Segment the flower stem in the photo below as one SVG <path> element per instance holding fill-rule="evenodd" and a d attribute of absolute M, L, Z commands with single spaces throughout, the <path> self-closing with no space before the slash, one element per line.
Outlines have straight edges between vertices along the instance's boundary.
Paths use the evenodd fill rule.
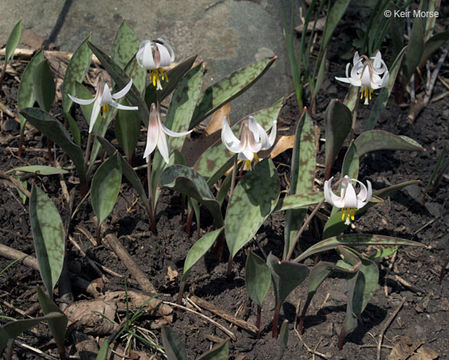
<path fill-rule="evenodd" d="M 90 155 L 91 149 L 93 133 L 89 133 L 86 148 L 84 159 L 84 161 L 86 168 L 88 167 L 88 163 Z"/>
<path fill-rule="evenodd" d="M 231 183 L 229 194 L 229 200 L 231 199 L 235 185 L 236 176 L 237 170 L 237 164 L 238 162 L 237 155 L 234 155 L 234 163 L 232 172 Z"/>
<path fill-rule="evenodd" d="M 148 197 L 150 205 L 149 211 L 150 221 L 151 225 L 150 226 L 151 231 L 155 234 L 157 233 L 156 224 L 153 193 L 152 184 L 151 164 L 150 157 L 147 157 L 147 173 L 148 193 Z"/>
<path fill-rule="evenodd" d="M 357 115 L 358 107 L 360 100 L 358 99 L 360 90 L 361 89 L 360 87 L 358 92 L 357 93 L 357 97 L 356 95 L 357 100 L 354 107 L 352 114 L 352 122 L 350 134 L 349 139 L 350 142 L 354 139 L 356 123 L 357 119 Z"/>
<path fill-rule="evenodd" d="M 273 317 L 272 337 L 275 338 L 277 338 L 278 334 L 278 323 L 280 308 L 280 303 L 276 303 L 276 305 Z"/>
<path fill-rule="evenodd" d="M 262 309 L 260 305 L 257 305 L 257 316 L 256 320 L 257 334 L 257 338 L 260 338 L 261 328 L 261 311 Z"/>

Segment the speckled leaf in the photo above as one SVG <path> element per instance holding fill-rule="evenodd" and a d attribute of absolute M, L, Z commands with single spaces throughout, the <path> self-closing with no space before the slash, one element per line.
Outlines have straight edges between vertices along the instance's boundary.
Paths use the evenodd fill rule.
<path fill-rule="evenodd" d="M 150 107 L 152 103 L 156 103 L 158 100 L 161 101 L 167 97 L 175 88 L 186 72 L 191 68 L 195 61 L 198 55 L 195 55 L 182 62 L 167 72 L 168 82 L 164 81 L 161 82 L 162 90 L 156 90 L 155 86 L 153 86 L 151 82 L 146 88 L 145 95 L 145 101 L 148 107 Z"/>
<path fill-rule="evenodd" d="M 290 186 L 288 195 L 303 194 L 313 192 L 313 187 L 315 172 L 316 156 L 315 133 L 312 118 L 306 110 L 302 117 L 302 121 L 298 122 L 295 141 L 292 158 Z M 288 210 L 286 213 L 286 225 L 284 231 L 284 258 L 288 254 L 290 247 L 294 240 L 297 232 L 302 226 L 307 209 L 299 209 L 295 210 Z"/>
<path fill-rule="evenodd" d="M 140 179 L 134 170 L 128 162 L 120 156 L 119 157 L 121 161 L 121 166 L 123 174 L 136 191 L 143 202 L 148 212 L 150 211 L 150 206 L 148 198 L 145 190 Z M 100 142 L 103 148 L 110 157 L 114 155 L 117 150 L 110 142 L 105 139 L 101 137 L 97 136 L 98 141 Z"/>
<path fill-rule="evenodd" d="M 385 236 L 383 235 L 359 234 L 347 234 L 328 238 L 313 245 L 300 255 L 293 261 L 301 261 L 314 254 L 334 249 L 340 245 L 350 246 L 373 245 L 389 245 L 396 246 L 400 245 L 415 246 L 426 246 L 421 243 L 396 237 Z"/>
<path fill-rule="evenodd" d="M 187 360 L 187 357 L 184 346 L 176 335 L 173 330 L 168 327 L 164 326 L 161 333 L 162 343 L 168 360 Z"/>
<path fill-rule="evenodd" d="M 49 294 L 52 294 L 54 286 L 56 285 L 62 270 L 64 260 L 65 244 L 65 238 L 64 229 L 61 218 L 58 211 L 52 202 L 44 192 L 39 188 L 34 186 L 31 193 L 29 209 L 30 213 L 30 220 L 36 253 L 36 257 L 38 261 L 41 276 Z"/>
<path fill-rule="evenodd" d="M 228 206 L 225 221 L 225 231 L 226 241 L 230 252 L 230 256 L 234 257 L 237 252 L 247 243 L 251 240 L 265 220 L 273 210 L 277 203 L 280 192 L 280 182 L 274 165 L 271 159 L 268 158 L 257 164 L 253 170 L 248 172 L 244 178 L 240 180 L 234 190 Z"/>
<path fill-rule="evenodd" d="M 27 107 L 32 107 L 36 101 L 34 90 L 33 74 L 34 70 L 44 59 L 44 52 L 45 51 L 41 50 L 36 53 L 26 67 L 19 84 L 17 99 L 17 105 L 19 109 L 23 109 Z M 21 121 L 21 131 L 24 131 L 25 119 L 22 115 L 18 115 Z"/>
<path fill-rule="evenodd" d="M 123 89 L 128 83 L 130 79 L 124 70 L 117 64 L 106 54 L 100 49 L 88 41 L 88 45 L 92 51 L 98 58 L 105 69 L 111 76 L 115 83 L 117 89 Z M 149 110 L 137 87 L 133 84 L 130 90 L 126 95 L 126 97 L 133 106 L 138 106 L 138 110 L 139 116 L 142 122 L 147 126 L 149 118 Z"/>
<path fill-rule="evenodd" d="M 114 156 L 112 156 L 101 165 L 96 172 L 92 180 L 91 189 L 91 201 L 94 212 L 97 217 L 99 226 L 106 219 L 112 210 L 116 202 L 120 188 L 122 177 L 122 173 L 120 156 L 117 152 Z"/>
<path fill-rule="evenodd" d="M 118 111 L 114 121 L 114 129 L 115 135 L 120 145 L 127 157 L 130 159 L 135 150 L 140 134 L 140 128 L 141 122 L 138 115 L 137 111 Z M 126 101 L 122 101 L 123 105 L 130 106 L 130 104 Z M 98 135 L 104 136 L 105 131 L 104 133 Z"/>
<path fill-rule="evenodd" d="M 23 332 L 37 325 L 42 321 L 59 319 L 65 316 L 59 312 L 57 313 L 52 312 L 42 317 L 31 319 L 12 321 L 0 327 L 0 356 L 6 347 L 9 341 L 13 340 Z"/>
<path fill-rule="evenodd" d="M 66 174 L 69 172 L 68 171 L 60 168 L 50 167 L 52 166 L 38 165 L 29 165 L 31 166 L 27 166 L 17 167 L 7 171 L 10 172 L 21 172 L 32 173 L 38 175 L 51 175 L 62 174 Z"/>
<path fill-rule="evenodd" d="M 283 198 L 279 199 L 279 201 L 276 207 L 275 211 L 280 211 L 285 210 L 305 208 L 317 204 L 324 199 L 323 192 L 311 192 L 311 193 L 288 195 Z"/>
<path fill-rule="evenodd" d="M 205 255 L 206 253 L 212 246 L 215 242 L 217 238 L 223 230 L 222 228 L 215 230 L 206 234 L 201 238 L 197 240 L 189 251 L 186 257 L 184 264 L 183 272 L 182 281 L 185 282 L 187 278 L 191 268 L 199 261 L 201 257 Z"/>
<path fill-rule="evenodd" d="M 223 226 L 223 220 L 220 205 L 211 192 L 205 179 L 201 175 L 191 168 L 181 165 L 174 165 L 165 169 L 162 174 L 160 180 L 160 186 L 165 186 L 193 198 L 208 208 L 212 215 L 217 226 Z"/>
<path fill-rule="evenodd" d="M 305 265 L 292 262 L 282 261 L 270 253 L 267 259 L 267 264 L 270 269 L 275 296 L 277 304 L 282 304 L 290 293 L 306 279 L 309 273 L 309 268 Z"/>
<path fill-rule="evenodd" d="M 20 19 L 16 24 L 11 32 L 9 36 L 6 44 L 5 55 L 5 61 L 7 64 L 10 60 L 16 48 L 20 41 L 22 33 L 22 19 Z"/>
<path fill-rule="evenodd" d="M 61 123 L 45 111 L 35 108 L 26 108 L 20 112 L 30 123 L 55 143 L 60 146 L 65 153 L 71 158 L 77 170 L 82 184 L 87 184 L 84 163 L 82 151 L 79 146 L 72 141 L 70 135 Z"/>
<path fill-rule="evenodd" d="M 145 69 L 139 65 L 135 57 L 128 64 L 125 69 L 126 73 L 126 74 L 130 75 L 128 76 L 133 79 L 133 83 L 142 95 L 145 89 L 147 73 Z"/>
<path fill-rule="evenodd" d="M 202 83 L 202 72 L 201 65 L 197 65 L 186 73 L 184 77 L 179 82 L 173 94 L 166 118 L 164 122 L 166 127 L 175 132 L 184 132 L 188 130 L 191 118 L 199 97 Z M 170 150 L 181 150 L 185 137 L 182 137 L 169 137 L 168 141 Z"/>
<path fill-rule="evenodd" d="M 62 88 L 62 104 L 64 113 L 69 113 L 71 106 L 73 102 L 68 96 L 68 94 L 75 94 L 75 83 L 82 83 L 87 72 L 89 68 L 91 59 L 92 53 L 87 44 L 91 36 L 89 35 L 81 44 L 78 48 L 74 53 L 67 67 Z"/>
<path fill-rule="evenodd" d="M 120 26 L 118 30 L 113 44 L 112 53 L 112 58 L 115 62 L 120 68 L 124 69 L 126 65 L 136 53 L 138 49 L 139 45 L 139 39 L 133 29 L 129 27 L 125 20 L 123 21 Z"/>
<path fill-rule="evenodd" d="M 395 135 L 386 131 L 380 130 L 372 130 L 361 133 L 354 142 L 357 148 L 357 152 L 360 157 L 366 153 L 371 151 L 384 150 L 396 150 L 419 151 L 426 151 L 423 147 L 414 140 L 408 137 L 401 135 Z"/>
<path fill-rule="evenodd" d="M 245 275 L 247 289 L 249 298 L 256 302 L 260 306 L 262 306 L 264 300 L 269 290 L 271 283 L 271 273 L 269 268 L 263 259 L 249 251 L 246 262 L 245 269 L 246 277 Z"/>
<path fill-rule="evenodd" d="M 37 289 L 39 303 L 43 313 L 47 315 L 51 313 L 59 313 L 63 316 L 53 319 L 51 318 L 47 320 L 51 333 L 56 343 L 60 348 L 64 348 L 64 344 L 65 336 L 67 328 L 68 320 L 66 316 L 61 312 L 59 308 L 48 295 L 44 293 L 42 289 L 39 286 Z"/>
<path fill-rule="evenodd" d="M 221 142 L 221 132 L 217 132 L 205 138 L 203 138 L 193 141 L 189 141 L 187 150 L 186 143 L 183 150 L 188 165 L 194 163 L 194 168 L 202 175 L 206 177 L 210 177 L 220 170 L 220 168 L 226 164 L 232 156 L 233 154 L 229 152 Z M 263 109 L 251 114 L 265 130 L 269 130 L 272 127 L 273 121 L 277 119 L 282 105 L 283 99 L 280 99 L 270 107 Z M 231 126 L 235 134 L 238 134 L 241 123 L 247 116 Z M 192 157 L 197 157 L 192 160 Z"/>
<path fill-rule="evenodd" d="M 208 116 L 214 112 L 224 104 L 230 101 L 245 91 L 266 72 L 276 59 L 276 57 L 264 59 L 238 70 L 216 83 L 210 86 L 202 93 L 198 104 L 194 112 L 189 128 L 192 128 L 197 125 Z"/>
<path fill-rule="evenodd" d="M 325 162 L 326 166 L 325 175 L 326 180 L 330 178 L 331 168 L 337 156 L 343 145 L 343 144 L 351 129 L 352 121 L 352 116 L 350 110 L 342 103 L 336 99 L 332 99 L 326 110 L 325 117 L 325 136 L 326 134 L 325 153 L 326 158 Z"/>
<path fill-rule="evenodd" d="M 47 60 L 43 59 L 40 63 L 36 65 L 33 72 L 34 92 L 35 97 L 41 109 L 42 109 L 48 112 L 50 110 L 55 98 L 56 89 L 52 73 Z"/>
<path fill-rule="evenodd" d="M 205 353 L 198 358 L 198 360 L 224 360 L 228 359 L 229 347 L 229 338 L 221 343 L 215 346 L 209 351 Z"/>

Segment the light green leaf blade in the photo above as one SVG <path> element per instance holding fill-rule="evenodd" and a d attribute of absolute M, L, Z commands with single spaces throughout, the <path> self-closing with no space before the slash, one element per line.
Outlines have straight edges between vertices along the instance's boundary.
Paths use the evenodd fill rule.
<path fill-rule="evenodd" d="M 5 61 L 7 64 L 10 60 L 16 48 L 20 41 L 22 33 L 22 19 L 20 19 L 16 24 L 10 34 L 7 41 L 5 52 Z"/>
<path fill-rule="evenodd" d="M 288 321 L 286 318 L 282 323 L 279 336 L 280 346 L 281 347 L 278 359 L 281 360 L 283 357 L 288 345 L 289 332 L 288 331 Z"/>
<path fill-rule="evenodd" d="M 29 165 L 31 166 L 27 166 L 17 167 L 10 170 L 7 172 L 21 172 L 32 173 L 38 175 L 49 175 L 66 174 L 69 172 L 68 171 L 60 168 L 50 167 L 52 166 L 38 165 Z"/>
<path fill-rule="evenodd" d="M 423 18 L 419 17 L 414 18 L 412 30 L 410 38 L 406 52 L 405 57 L 406 76 L 404 80 L 403 78 L 404 83 L 408 83 L 409 80 L 415 71 L 420 62 L 423 55 L 424 47 L 424 27 Z"/>
<path fill-rule="evenodd" d="M 269 290 L 271 283 L 271 274 L 270 270 L 265 261 L 258 256 L 253 253 L 254 252 L 249 251 L 248 254 L 245 267 L 246 276 L 245 277 L 248 296 L 255 302 L 260 306 L 262 306 L 264 300 Z"/>
<path fill-rule="evenodd" d="M 50 110 L 55 98 L 56 90 L 54 81 L 52 73 L 49 66 L 48 61 L 45 59 L 38 64 L 37 64 L 33 71 L 34 93 L 36 99 L 40 107 L 44 110 L 48 112 Z"/>
<path fill-rule="evenodd" d="M 112 53 L 112 58 L 117 65 L 124 69 L 128 62 L 133 58 L 137 51 L 139 46 L 139 39 L 134 30 L 123 20 L 118 30 L 113 44 Z"/>
<path fill-rule="evenodd" d="M 313 205 L 317 204 L 325 198 L 322 192 L 312 192 L 310 193 L 300 194 L 288 195 L 281 199 L 279 201 L 276 207 L 275 211 L 279 211 L 286 210 L 306 208 Z"/>
<path fill-rule="evenodd" d="M 214 84 L 210 86 L 201 94 L 198 105 L 196 107 L 189 127 L 190 129 L 197 125 L 203 120 L 214 112 L 224 104 L 230 101 L 245 91 L 264 74 L 276 59 L 276 57 L 264 59 L 238 70 Z"/>
<path fill-rule="evenodd" d="M 225 221 L 225 231 L 226 241 L 230 252 L 230 256 L 234 257 L 237 252 L 247 243 L 251 240 L 265 220 L 270 215 L 277 203 L 280 192 L 280 182 L 274 165 L 271 159 L 268 158 L 257 164 L 255 168 L 247 173 L 245 177 L 238 183 L 234 190 L 228 206 Z"/>
<path fill-rule="evenodd" d="M 341 19 L 345 12 L 347 7 L 351 0 L 336 0 L 333 5 L 328 14 L 327 13 L 326 26 L 323 35 L 322 44 L 322 48 L 326 48 L 329 41 L 334 31 Z"/>
<path fill-rule="evenodd" d="M 162 341 L 166 355 L 168 360 L 187 360 L 187 357 L 184 346 L 174 332 L 174 331 L 169 328 L 164 326 L 162 329 Z"/>
<path fill-rule="evenodd" d="M 109 343 L 108 339 L 105 339 L 97 355 L 96 360 L 107 360 L 107 357 L 109 349 Z"/>
<path fill-rule="evenodd" d="M 221 343 L 215 346 L 209 351 L 205 353 L 198 358 L 198 360 L 224 360 L 228 359 L 229 347 L 229 340 L 226 340 Z"/>
<path fill-rule="evenodd" d="M 380 130 L 371 130 L 361 133 L 354 142 L 356 146 L 359 157 L 370 151 L 385 150 L 395 150 L 418 151 L 426 151 L 421 145 L 411 138 L 401 135 L 395 135 L 386 131 Z"/>
<path fill-rule="evenodd" d="M 201 257 L 205 255 L 208 250 L 212 247 L 216 240 L 223 230 L 222 228 L 215 230 L 206 234 L 201 238 L 195 242 L 195 243 L 189 251 L 185 260 L 184 265 L 182 281 L 185 282 L 187 278 L 191 268 L 198 262 Z"/>
<path fill-rule="evenodd" d="M 112 156 L 99 167 L 92 180 L 91 189 L 91 201 L 94 212 L 96 214 L 98 221 L 98 227 L 108 217 L 116 202 L 122 179 L 122 170 L 121 165 L 120 156 L 117 152 L 114 156 Z"/>
<path fill-rule="evenodd" d="M 135 151 L 136 146 L 139 138 L 141 121 L 140 120 L 137 111 L 118 111 L 114 121 L 114 131 L 117 139 L 122 149 L 126 155 L 129 160 Z M 130 106 L 129 102 L 125 100 L 122 105 Z M 105 131 L 98 135 L 104 136 Z"/>
<path fill-rule="evenodd" d="M 441 47 L 446 45 L 449 41 L 449 31 L 445 31 L 436 34 L 431 37 L 427 42 L 425 42 L 422 56 L 420 61 L 420 65 L 423 65 L 433 52 L 437 50 Z"/>
<path fill-rule="evenodd" d="M 64 229 L 60 215 L 53 203 L 43 191 L 35 185 L 31 193 L 29 209 L 30 213 L 30 220 L 38 264 L 41 276 L 49 294 L 52 294 L 54 288 L 60 276 L 63 267 L 65 248 L 65 236 Z"/>

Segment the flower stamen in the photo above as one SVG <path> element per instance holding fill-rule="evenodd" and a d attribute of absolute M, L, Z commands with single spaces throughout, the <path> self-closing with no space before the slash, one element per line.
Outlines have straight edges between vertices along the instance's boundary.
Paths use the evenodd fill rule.
<path fill-rule="evenodd" d="M 104 104 L 102 105 L 101 114 L 103 118 L 105 118 L 107 113 L 109 112 L 109 104 Z"/>

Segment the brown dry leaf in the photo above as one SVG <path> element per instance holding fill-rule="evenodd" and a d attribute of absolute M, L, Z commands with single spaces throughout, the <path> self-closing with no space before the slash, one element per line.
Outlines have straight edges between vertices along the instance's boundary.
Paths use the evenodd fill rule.
<path fill-rule="evenodd" d="M 413 355 L 408 359 L 411 360 L 433 360 L 438 359 L 439 355 L 436 351 L 429 347 L 425 345 L 423 345 L 415 352 L 417 353 Z"/>
<path fill-rule="evenodd" d="M 221 130 L 222 126 L 222 121 L 223 117 L 229 118 L 230 109 L 230 105 L 231 104 L 227 103 L 221 107 L 214 113 L 205 130 L 205 135 L 209 135 L 213 134 L 213 133 Z"/>
<path fill-rule="evenodd" d="M 326 21 L 326 17 L 323 17 L 318 19 L 314 30 L 321 31 L 324 29 Z M 299 32 L 300 33 L 302 32 L 304 28 L 304 24 L 301 24 L 296 27 L 295 26 L 295 31 Z M 308 32 L 313 30 L 313 21 L 311 21 L 308 23 L 307 30 Z"/>
<path fill-rule="evenodd" d="M 44 38 L 36 33 L 32 30 L 30 29 L 26 29 L 25 31 L 24 29 L 21 39 L 21 43 L 30 47 L 35 50 L 37 50 L 41 48 L 44 41 Z"/>
<path fill-rule="evenodd" d="M 168 280 L 171 282 L 173 282 L 178 276 L 179 275 L 177 271 L 172 269 L 171 266 L 168 266 L 167 272 Z"/>
<path fill-rule="evenodd" d="M 403 336 L 397 344 L 395 344 L 387 360 L 434 360 L 438 358 L 439 354 L 428 346 L 424 345 L 422 341 L 413 341 L 407 336 Z"/>
<path fill-rule="evenodd" d="M 295 135 L 289 135 L 287 136 L 281 136 L 273 148 L 270 153 L 270 158 L 274 158 L 285 151 L 294 147 Z"/>

